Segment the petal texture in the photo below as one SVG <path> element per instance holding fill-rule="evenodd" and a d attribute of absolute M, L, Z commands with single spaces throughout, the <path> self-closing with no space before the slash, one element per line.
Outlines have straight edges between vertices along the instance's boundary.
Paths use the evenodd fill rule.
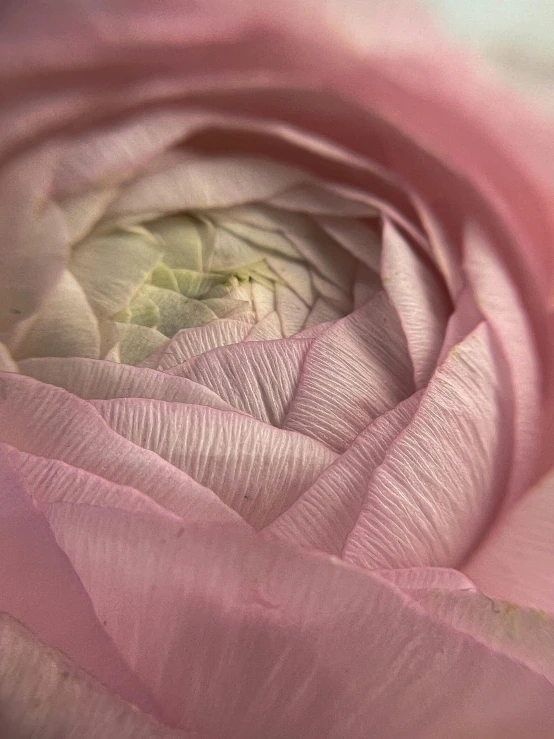
<path fill-rule="evenodd" d="M 212 390 L 238 410 L 242 410 L 265 422 L 278 426 L 282 424 L 292 398 L 296 389 L 305 356 L 312 343 L 310 339 L 290 339 L 278 341 L 244 343 L 221 348 L 192 359 L 185 363 L 168 371 L 169 374 L 188 378 L 204 385 Z"/>
<path fill-rule="evenodd" d="M 237 536 L 235 527 L 194 528 L 106 508 L 59 503 L 40 505 L 89 592 L 101 619 L 130 664 L 163 703 L 166 721 L 197 731 L 204 737 L 249 737 L 318 736 L 330 739 L 367 737 L 369 733 L 389 739 L 459 736 L 513 736 L 528 730 L 541 737 L 554 718 L 554 689 L 540 673 L 482 644 L 430 615 L 382 578 L 249 536 Z"/>
<path fill-rule="evenodd" d="M 526 493 L 514 507 L 504 513 L 499 519 L 480 547 L 463 567 L 463 571 L 471 578 L 482 591 L 492 597 L 514 602 L 522 605 L 554 612 L 554 548 L 552 543 L 554 535 L 554 474 L 550 473 L 534 488 Z"/>
<path fill-rule="evenodd" d="M 470 336 L 452 350 L 446 362 L 438 369 L 425 392 L 413 420 L 389 448 L 383 462 L 375 471 L 370 479 L 362 511 L 342 553 L 346 560 L 367 567 L 402 567 L 428 565 L 456 566 L 467 554 L 479 533 L 488 522 L 506 482 L 511 440 L 506 422 L 505 402 L 502 396 L 502 381 L 487 324 L 481 324 Z"/>
<path fill-rule="evenodd" d="M 279 536 L 310 549 L 320 550 L 339 555 L 360 514 L 367 492 L 368 482 L 374 470 L 384 459 L 389 446 L 411 420 L 419 402 L 421 393 L 413 396 L 378 418 L 359 434 L 348 449 L 320 475 L 313 485 L 284 513 L 270 525 L 269 530 Z"/>
<path fill-rule="evenodd" d="M 108 692 L 106 688 L 81 671 L 60 652 L 45 645 L 19 623 L 8 615 L 0 614 L 0 728 L 2 735 L 11 739 L 26 739 L 39 736 L 43 739 L 58 739 L 62 737 L 79 737 L 83 739 L 183 739 L 190 735 L 165 727 L 130 703 L 126 703 Z"/>
<path fill-rule="evenodd" d="M 187 517 L 206 516 L 215 520 L 237 520 L 237 516 L 211 492 L 153 453 L 139 448 L 111 430 L 91 404 L 64 391 L 15 374 L 5 374 L 0 379 L 0 439 L 32 454 L 62 461 L 120 484 L 136 488 L 167 508 Z"/>
<path fill-rule="evenodd" d="M 152 450 L 205 486 L 216 492 L 224 502 L 239 513 L 256 528 L 261 528 L 290 506 L 298 497 L 336 457 L 327 447 L 302 435 L 272 427 L 244 414 L 189 405 L 127 399 L 122 400 L 95 402 L 94 404 L 111 428 L 141 447 Z"/>
<path fill-rule="evenodd" d="M 304 433 L 325 443 L 338 452 L 344 451 L 357 434 L 372 420 L 409 396 L 414 390 L 412 369 L 403 332 L 397 316 L 387 297 L 382 292 L 370 303 L 349 316 L 337 322 L 315 339 L 305 359 L 297 387 L 283 423 L 284 427 Z"/>
<path fill-rule="evenodd" d="M 95 614 L 89 598 L 66 556 L 59 548 L 43 515 L 33 506 L 31 496 L 39 484 L 60 494 L 62 485 L 76 485 L 83 480 L 62 477 L 54 471 L 55 461 L 32 457 L 1 443 L 0 448 L 1 469 L 0 502 L 0 545 L 2 561 L 0 576 L 0 609 L 20 621 L 40 639 L 50 646 L 61 650 L 83 669 L 100 680 L 112 692 L 151 712 L 156 710 L 153 698 L 125 663 Z M 71 473 L 72 469 L 66 466 L 66 472 Z"/>
<path fill-rule="evenodd" d="M 43 359 L 31 359 L 21 362 L 21 373 L 45 383 L 59 387 L 84 399 L 133 398 L 147 398 L 209 406 L 222 409 L 231 409 L 230 405 L 221 400 L 217 395 L 203 386 L 187 379 L 171 376 L 146 368 L 132 367 L 111 362 L 72 358 L 47 358 Z"/>

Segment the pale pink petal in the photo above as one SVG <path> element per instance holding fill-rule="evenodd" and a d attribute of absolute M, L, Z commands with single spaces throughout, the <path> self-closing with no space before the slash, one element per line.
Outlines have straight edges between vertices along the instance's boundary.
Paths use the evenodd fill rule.
<path fill-rule="evenodd" d="M 274 340 L 283 338 L 281 327 L 281 323 L 278 315 L 274 310 L 264 316 L 249 332 L 244 341 Z M 252 287 L 253 291 L 256 285 L 256 283 Z"/>
<path fill-rule="evenodd" d="M 358 309 L 375 297 L 378 292 L 382 289 L 382 285 L 378 271 L 374 271 L 361 264 L 356 271 L 355 279 L 353 289 L 353 297 L 354 309 Z"/>
<path fill-rule="evenodd" d="M 89 598 L 66 556 L 59 548 L 44 517 L 32 504 L 29 475 L 37 475 L 36 462 L 47 472 L 57 490 L 60 481 L 51 479 L 55 462 L 29 456 L 1 443 L 0 448 L 1 469 L 0 474 L 0 543 L 2 566 L 0 573 L 0 611 L 5 611 L 23 623 L 48 645 L 62 650 L 83 669 L 102 681 L 110 690 L 148 710 L 154 710 L 152 697 L 124 662 L 95 615 Z"/>
<path fill-rule="evenodd" d="M 16 325 L 19 321 L 32 315 L 55 286 L 62 275 L 67 257 L 69 236 L 62 212 L 49 200 L 52 172 L 58 153 L 56 147 L 51 146 L 38 151 L 33 151 L 5 165 L 0 176 L 0 221 L 2 225 L 2 248 L 0 256 L 0 331 L 7 331 Z"/>
<path fill-rule="evenodd" d="M 248 241 L 224 228 L 217 228 L 214 234 L 213 247 L 213 251 L 208 259 L 204 259 L 204 269 L 224 272 L 245 266 L 260 259 L 260 250 L 256 244 Z"/>
<path fill-rule="evenodd" d="M 258 209 L 256 205 L 210 213 L 210 218 L 218 227 L 215 237 L 218 256 L 211 265 L 215 268 L 222 269 L 232 267 L 239 263 L 246 264 L 260 260 L 260 250 L 267 250 L 267 257 L 274 253 L 297 260 L 300 256 L 287 237 L 279 231 L 271 230 L 253 225 L 248 221 L 252 220 L 257 221 L 256 217 L 252 218 L 250 214 L 256 215 Z"/>
<path fill-rule="evenodd" d="M 93 359 L 99 359 L 101 339 L 98 322 L 89 304 L 82 288 L 71 272 L 65 270 L 55 287 L 48 295 L 37 313 L 19 325 L 19 335 L 11 347 L 14 358 L 20 360 L 30 357 L 85 357 Z"/>
<path fill-rule="evenodd" d="M 266 260 L 271 269 L 282 279 L 286 286 L 295 292 L 299 298 L 308 305 L 312 304 L 315 297 L 309 268 L 301 262 L 294 261 L 277 256 L 267 257 Z"/>
<path fill-rule="evenodd" d="M 199 732 L 201 736 L 234 739 L 302 737 L 425 739 L 450 736 L 496 737 L 547 736 L 554 719 L 554 689 L 535 666 L 523 665 L 435 618 L 383 578 L 251 535 L 237 535 L 235 527 L 193 527 L 107 508 L 59 503 L 40 506 L 90 595 L 96 610 L 122 654 L 162 704 L 163 716 L 168 723 Z"/>
<path fill-rule="evenodd" d="M 344 314 L 335 307 L 323 299 L 321 298 L 317 298 L 305 322 L 305 328 L 302 332 L 302 336 L 306 336 L 305 331 L 312 328 L 316 328 L 322 324 L 327 324 L 338 320 L 344 317 Z"/>
<path fill-rule="evenodd" d="M 469 635 L 477 641 L 522 663 L 544 676 L 554 685 L 554 654 L 551 647 L 554 642 L 554 616 L 543 611 L 525 608 L 506 601 L 493 599 L 479 593 L 472 587 L 470 581 L 469 586 L 453 588 L 446 591 L 434 586 L 431 590 L 412 588 L 409 592 L 410 597 L 432 615 L 452 627 Z"/>
<path fill-rule="evenodd" d="M 389 449 L 382 464 L 376 469 L 368 483 L 366 496 L 361 513 L 344 547 L 343 554 L 346 560 L 366 567 L 457 566 L 470 550 L 488 522 L 505 487 L 510 461 L 511 434 L 506 400 L 503 396 L 504 377 L 493 347 L 493 342 L 486 324 L 481 324 L 469 337 L 452 349 L 447 359 L 434 375 L 411 422 Z"/>
<path fill-rule="evenodd" d="M 416 252 L 414 248 L 391 222 L 385 220 L 383 228 L 383 239 L 381 277 L 385 289 L 400 318 L 406 337 L 414 370 L 414 377 L 416 388 L 424 387 L 428 382 L 435 368 L 444 339 L 447 321 L 451 308 L 449 297 L 443 284 L 439 278 Z"/>
<path fill-rule="evenodd" d="M 419 392 L 381 416 L 360 433 L 349 448 L 330 466 L 321 474 L 311 487 L 307 489 L 293 505 L 269 526 L 269 531 L 286 540 L 312 550 L 318 550 L 340 555 L 348 536 L 354 527 L 359 516 L 367 493 L 368 481 L 376 467 L 383 462 L 389 446 L 406 426 L 413 416 L 421 397 Z"/>
<path fill-rule="evenodd" d="M 308 129 L 300 120 L 293 126 L 284 122 L 286 117 L 275 113 L 269 116 L 253 118 L 252 112 L 256 105 L 243 109 L 246 115 L 234 116 L 213 120 L 211 124 L 223 129 L 230 129 L 233 140 L 240 150 L 248 149 L 262 156 L 267 156 L 299 166 L 317 174 L 321 181 L 345 181 L 358 189 L 358 193 L 379 193 L 380 197 L 366 196 L 362 199 L 365 204 L 371 205 L 374 214 L 380 209 L 400 224 L 406 221 L 403 211 L 413 213 L 406 195 L 396 178 L 387 168 L 375 162 L 373 157 L 366 158 L 351 150 L 352 141 L 345 146 L 337 145 L 332 136 L 321 136 Z M 298 98 L 299 111 L 308 98 L 316 110 L 323 103 L 319 97 L 313 98 L 310 90 L 303 90 Z M 324 113 L 330 112 L 326 106 Z"/>
<path fill-rule="evenodd" d="M 188 403 L 208 406 L 224 410 L 232 408 L 214 393 L 203 386 L 183 378 L 171 377 L 148 368 L 137 368 L 110 362 L 73 358 L 63 359 L 55 358 L 31 359 L 21 362 L 21 373 L 45 383 L 59 387 L 86 400 L 126 397 L 159 399 L 171 402 Z"/>
<path fill-rule="evenodd" d="M 151 450 L 189 475 L 195 480 L 217 493 L 222 500 L 256 528 L 262 528 L 291 505 L 303 491 L 310 487 L 318 475 L 337 458 L 328 448 L 306 437 L 279 429 L 242 414 L 189 405 L 130 399 L 94 402 L 95 406 L 112 429 L 142 448 Z"/>
<path fill-rule="evenodd" d="M 312 274 L 312 280 L 316 293 L 326 301 L 337 308 L 343 316 L 351 312 L 353 308 L 353 303 L 350 291 L 346 292 L 324 278 L 314 271 Z"/>
<path fill-rule="evenodd" d="M 522 662 L 554 682 L 554 654 L 551 648 L 544 648 L 554 642 L 554 617 L 544 611 L 521 607 L 505 600 L 494 599 L 479 593 L 473 582 L 459 571 L 436 568 L 416 568 L 404 570 L 379 570 L 378 574 L 404 591 L 415 602 L 431 614 L 456 629 L 472 636 L 476 641 Z"/>
<path fill-rule="evenodd" d="M 305 328 L 294 337 L 297 339 L 310 339 L 319 337 L 330 328 L 331 328 L 334 322 L 341 317 L 336 315 L 331 306 L 323 307 L 317 300 L 314 305 L 314 309 L 310 315 L 307 322 L 307 327 Z M 319 323 L 310 325 L 313 321 L 320 317 L 322 318 L 327 317 L 326 321 Z M 317 314 L 319 309 L 321 309 L 321 313 Z"/>
<path fill-rule="evenodd" d="M 543 370 L 540 364 L 538 342 L 544 338 L 534 336 L 531 321 L 526 312 L 526 307 L 499 255 L 485 234 L 474 226 L 467 229 L 465 242 L 464 265 L 475 294 L 475 301 L 499 342 L 509 368 L 514 406 L 514 445 L 512 475 L 506 493 L 506 504 L 512 503 L 514 498 L 524 493 L 537 474 L 536 465 L 541 430 L 540 423 L 543 401 L 541 387 L 544 381 Z"/>
<path fill-rule="evenodd" d="M 338 452 L 344 451 L 360 431 L 375 418 L 393 407 L 414 392 L 413 372 L 402 329 L 397 316 L 386 295 L 382 292 L 371 303 L 335 324 L 314 341 L 304 363 L 298 387 L 286 415 L 283 427 L 299 431 L 323 442 Z"/>
<path fill-rule="evenodd" d="M 378 570 L 376 574 L 395 584 L 405 592 L 409 593 L 413 591 L 434 590 L 448 591 L 452 590 L 477 591 L 475 585 L 463 574 L 457 570 L 437 567 L 397 569 Z"/>
<path fill-rule="evenodd" d="M 455 309 L 448 320 L 442 348 L 438 360 L 438 364 L 442 364 L 452 349 L 474 331 L 484 318 L 475 300 L 475 297 L 470 286 L 466 285 L 461 289 L 458 295 Z"/>
<path fill-rule="evenodd" d="M 137 488 L 165 507 L 188 518 L 212 520 L 237 520 L 238 516 L 222 503 L 213 492 L 205 488 L 155 454 L 132 444 L 110 429 L 91 404 L 51 385 L 44 385 L 30 378 L 6 372 L 0 379 L 0 391 L 3 401 L 0 406 L 0 440 L 32 454 L 59 460 L 101 476 L 116 483 Z"/>
<path fill-rule="evenodd" d="M 412 199 L 416 206 L 427 236 L 433 260 L 448 288 L 452 299 L 457 299 L 464 286 L 464 278 L 462 269 L 461 250 L 455 247 L 438 218 L 430 206 L 417 195 L 412 192 Z"/>
<path fill-rule="evenodd" d="M 238 233 L 238 229 L 246 235 L 250 233 L 255 243 L 267 244 L 267 248 L 293 258 L 301 257 L 326 278 L 345 291 L 350 290 L 356 262 L 352 256 L 339 248 L 336 241 L 312 218 L 302 213 L 288 212 L 262 205 L 256 205 L 233 209 L 229 212 L 236 221 L 226 227 Z"/>
<path fill-rule="evenodd" d="M 543 609 L 554 614 L 554 473 L 550 473 L 534 488 L 528 492 L 498 520 L 481 545 L 464 566 L 463 570 L 485 594 L 529 607 Z"/>
<path fill-rule="evenodd" d="M 294 184 L 311 179 L 309 175 L 295 168 L 269 160 L 236 156 L 210 158 L 186 159 L 183 163 L 170 166 L 167 170 L 146 176 L 127 186 L 121 195 L 110 207 L 109 212 L 118 216 L 148 212 L 170 212 L 228 207 L 252 201 L 264 200 Z"/>
<path fill-rule="evenodd" d="M 317 223 L 339 244 L 353 256 L 374 271 L 379 272 L 380 268 L 381 239 L 377 228 L 369 225 L 370 221 L 366 222 L 359 219 L 345 218 L 330 216 L 318 216 Z"/>
<path fill-rule="evenodd" d="M 67 197 L 58 203 L 64 215 L 69 235 L 69 245 L 73 245 L 86 237 L 94 226 L 101 218 L 109 204 L 115 197 L 118 191 L 114 188 L 102 188 L 88 191 L 84 193 Z"/>
<path fill-rule="evenodd" d="M 11 354 L 9 350 L 4 344 L 0 342 L 0 371 L 5 372 L 18 372 L 18 366 Z"/>
<path fill-rule="evenodd" d="M 303 327 L 310 313 L 310 308 L 306 304 L 298 295 L 285 285 L 277 284 L 275 289 L 276 301 L 276 311 L 280 318 L 283 334 L 286 338 L 292 336 L 300 331 Z"/>
<path fill-rule="evenodd" d="M 188 378 L 206 386 L 235 408 L 246 412 L 261 420 L 276 426 L 281 425 L 296 389 L 305 357 L 312 343 L 309 339 L 297 339 L 292 338 L 278 341 L 260 342 L 246 342 L 216 349 L 204 355 L 194 358 L 183 364 L 168 371 L 168 375 L 175 375 Z"/>
<path fill-rule="evenodd" d="M 285 213 L 268 209 L 264 213 L 265 217 L 271 219 L 276 227 L 280 228 L 304 259 L 324 277 L 347 293 L 351 290 L 355 265 L 355 260 L 351 255 L 337 247 L 336 241 L 328 235 L 324 229 L 318 225 L 317 221 L 301 213 Z"/>
<path fill-rule="evenodd" d="M 207 123 L 211 116 L 198 111 L 168 110 L 140 113 L 129 120 L 87 131 L 74 139 L 65 150 L 56 168 L 54 186 L 57 193 L 77 192 L 94 187 L 118 184 L 135 174 L 136 170 L 177 142 Z"/>
<path fill-rule="evenodd" d="M 356 200 L 344 197 L 336 192 L 332 187 L 327 185 L 302 184 L 291 187 L 267 200 L 268 204 L 273 207 L 317 216 L 322 215 L 345 217 L 374 217 L 378 215 L 378 211 L 373 207 L 360 200 Z"/>
<path fill-rule="evenodd" d="M 213 321 L 201 327 L 184 329 L 178 332 L 170 342 L 158 362 L 157 369 L 166 370 L 184 362 L 193 357 L 204 353 L 212 349 L 240 342 L 247 336 L 252 329 L 246 322 L 227 319 Z"/>
<path fill-rule="evenodd" d="M 46 739 L 59 739 L 63 737 L 78 737 L 84 739 L 184 739 L 187 735 L 193 739 L 194 735 L 180 732 L 164 726 L 154 719 L 146 708 L 144 713 L 134 705 L 118 698 L 107 685 L 95 680 L 81 670 L 61 652 L 44 643 L 9 615 L 0 613 L 0 730 L 6 739 L 26 739 L 31 736 Z"/>

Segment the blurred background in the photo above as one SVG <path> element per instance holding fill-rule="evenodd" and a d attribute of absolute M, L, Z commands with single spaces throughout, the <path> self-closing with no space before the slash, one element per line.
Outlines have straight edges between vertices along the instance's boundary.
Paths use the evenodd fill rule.
<path fill-rule="evenodd" d="M 462 43 L 475 49 L 485 56 L 492 70 L 520 92 L 528 95 L 554 117 L 554 0 L 425 0 L 435 19 Z"/>

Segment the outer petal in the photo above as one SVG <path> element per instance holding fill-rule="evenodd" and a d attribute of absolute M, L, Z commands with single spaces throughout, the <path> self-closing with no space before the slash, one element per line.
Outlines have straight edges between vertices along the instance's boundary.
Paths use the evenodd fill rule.
<path fill-rule="evenodd" d="M 554 688 L 535 670 L 496 652 L 432 616 L 382 578 L 249 536 L 237 536 L 235 527 L 194 528 L 110 509 L 62 503 L 40 505 L 89 592 L 100 618 L 131 665 L 163 703 L 166 721 L 197 731 L 207 738 L 249 739 L 310 736 L 332 739 L 364 739 L 369 735 L 387 739 L 425 739 L 446 736 L 498 737 L 546 736 L 554 719 Z"/>
<path fill-rule="evenodd" d="M 535 488 L 528 492 L 512 509 L 505 512 L 483 543 L 464 566 L 463 570 L 483 592 L 494 598 L 499 598 L 535 608 L 541 608 L 554 614 L 554 472 L 550 472 Z"/>
<path fill-rule="evenodd" d="M 455 570 L 424 568 L 405 570 L 384 570 L 379 572 L 380 576 L 397 585 L 427 611 L 455 628 L 468 634 L 478 641 L 519 661 L 542 673 L 552 683 L 554 679 L 554 617 L 543 611 L 520 607 L 510 602 L 495 600 L 478 592 L 473 583 L 461 573 Z"/>
<path fill-rule="evenodd" d="M 29 494 L 33 488 L 31 477 L 41 477 L 36 465 L 43 467 L 42 482 L 50 483 L 59 493 L 60 479 L 53 474 L 54 462 L 35 458 L 0 444 L 0 556 L 3 564 L 0 570 L 0 610 L 5 611 L 22 622 L 47 644 L 61 650 L 82 668 L 102 681 L 104 685 L 116 694 L 150 711 L 155 710 L 152 697 L 124 662 L 95 615 L 88 596 L 67 558 L 59 548 L 44 517 L 32 504 Z"/>
<path fill-rule="evenodd" d="M 3 736 L 12 739 L 27 739 L 34 736 L 43 739 L 58 739 L 62 737 L 78 737 L 82 739 L 182 739 L 186 736 L 195 737 L 163 726 L 148 715 L 137 710 L 136 706 L 125 702 L 111 694 L 100 684 L 81 671 L 60 652 L 42 643 L 18 622 L 6 614 L 0 614 L 0 730 Z"/>

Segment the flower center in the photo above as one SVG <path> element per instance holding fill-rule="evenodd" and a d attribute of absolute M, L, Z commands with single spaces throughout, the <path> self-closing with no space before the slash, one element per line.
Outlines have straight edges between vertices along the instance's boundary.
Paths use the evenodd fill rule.
<path fill-rule="evenodd" d="M 75 242 L 65 277 L 30 324 L 32 331 L 22 330 L 11 348 L 15 360 L 35 356 L 83 356 L 139 365 L 184 329 L 197 329 L 220 319 L 252 323 L 272 323 L 264 338 L 287 338 L 312 327 L 345 316 L 381 287 L 378 275 L 380 215 L 373 205 L 331 186 L 307 172 L 256 157 L 200 157 L 180 152 L 168 155 L 159 168 L 142 173 L 104 201 L 102 213 L 92 222 L 87 234 Z M 83 206 L 81 195 L 60 203 L 70 222 Z M 96 191 L 88 196 L 93 206 L 105 196 Z"/>

